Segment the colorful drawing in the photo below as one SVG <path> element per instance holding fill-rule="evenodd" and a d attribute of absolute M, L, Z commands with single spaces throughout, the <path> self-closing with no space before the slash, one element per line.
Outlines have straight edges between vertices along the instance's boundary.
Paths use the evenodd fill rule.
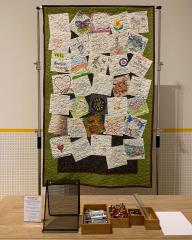
<path fill-rule="evenodd" d="M 90 19 L 87 15 L 80 11 L 75 15 L 75 16 L 71 22 L 70 24 L 71 28 L 72 31 L 78 35 L 83 35 L 88 33 L 88 31 L 90 23 Z"/>
<path fill-rule="evenodd" d="M 68 136 L 62 136 L 60 137 L 55 137 L 50 139 L 50 143 L 52 155 L 54 159 L 59 158 L 73 154 L 72 153 L 70 137 Z"/>
<path fill-rule="evenodd" d="M 89 102 L 89 112 L 94 114 L 96 113 L 103 114 L 107 114 L 107 96 L 98 94 L 91 94 Z"/>
<path fill-rule="evenodd" d="M 107 148 L 106 154 L 106 158 L 108 169 L 110 169 L 120 167 L 128 164 L 127 163 L 128 158 L 125 152 L 124 146 L 122 145 L 118 146 L 112 147 L 108 149 Z"/>
<path fill-rule="evenodd" d="M 130 77 L 127 73 L 126 75 L 115 77 L 113 83 L 114 81 L 113 90 L 114 96 L 119 97 L 128 95 L 129 86 L 131 82 L 130 79 Z"/>
<path fill-rule="evenodd" d="M 127 113 L 127 98 L 125 97 L 109 97 L 111 98 L 107 98 L 108 112 L 109 115 L 126 115 Z"/>
<path fill-rule="evenodd" d="M 104 130 L 105 132 L 104 123 L 104 117 L 102 115 L 98 114 L 93 114 L 95 115 L 90 115 L 83 117 L 83 123 L 84 123 L 87 134 L 87 137 L 91 137 L 92 134 L 103 134 Z"/>
<path fill-rule="evenodd" d="M 52 78 L 53 89 L 53 93 L 58 94 L 69 94 L 73 93 L 72 86 L 72 80 L 70 75 L 66 74 L 60 74 L 56 75 L 53 75 Z"/>
<path fill-rule="evenodd" d="M 124 124 L 125 116 L 123 115 L 124 116 L 112 115 L 106 115 L 105 118 L 105 122 L 104 124 L 105 128 L 105 132 L 103 133 L 110 135 L 112 135 L 123 136 L 124 130 Z"/>
<path fill-rule="evenodd" d="M 149 112 L 149 111 L 146 100 L 143 97 L 137 96 L 129 99 L 128 100 L 128 113 L 135 116 L 140 116 L 146 114 L 150 113 Z"/>
<path fill-rule="evenodd" d="M 136 139 L 125 139 L 123 140 L 125 151 L 127 156 L 127 160 L 134 160 L 143 159 L 145 158 L 144 143 L 143 138 L 138 138 Z"/>
<path fill-rule="evenodd" d="M 128 115 L 125 120 L 124 134 L 131 137 L 136 138 L 142 137 L 145 127 L 147 123 L 147 120 L 139 118 L 135 116 L 128 114 Z"/>
<path fill-rule="evenodd" d="M 130 72 L 129 70 L 128 59 L 127 55 L 112 55 L 114 56 L 110 56 L 110 63 L 109 67 L 110 75 L 115 76 L 126 74 Z"/>
<path fill-rule="evenodd" d="M 110 15 L 107 13 L 93 13 L 91 16 L 91 22 L 89 26 L 89 32 L 93 33 L 108 32 L 110 33 L 111 32 L 110 25 Z"/>
<path fill-rule="evenodd" d="M 89 107 L 87 102 L 85 98 L 86 97 L 81 96 L 77 96 L 77 97 L 71 100 L 71 107 L 70 111 L 73 117 L 74 118 L 78 118 L 83 116 L 87 114 L 88 114 Z"/>

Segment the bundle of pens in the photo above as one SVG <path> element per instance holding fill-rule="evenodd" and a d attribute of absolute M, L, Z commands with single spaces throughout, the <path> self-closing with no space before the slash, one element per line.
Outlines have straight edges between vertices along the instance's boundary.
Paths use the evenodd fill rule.
<path fill-rule="evenodd" d="M 109 212 L 111 217 L 114 218 L 126 218 L 128 217 L 128 213 L 127 209 L 123 203 L 119 204 L 111 205 L 109 208 Z"/>
<path fill-rule="evenodd" d="M 93 223 L 108 223 L 107 215 L 104 210 L 98 210 L 96 211 L 94 210 L 89 209 L 85 211 L 84 216 L 84 223 L 90 224 Z"/>

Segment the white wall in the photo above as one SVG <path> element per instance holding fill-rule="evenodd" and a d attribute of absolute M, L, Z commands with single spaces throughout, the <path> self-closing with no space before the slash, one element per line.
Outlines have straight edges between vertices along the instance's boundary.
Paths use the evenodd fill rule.
<path fill-rule="evenodd" d="M 1 113 L 0 124 L 0 128 L 37 128 L 37 83 L 35 67 L 32 63 L 36 61 L 36 6 L 47 4 L 117 4 L 117 0 L 111 0 L 105 1 L 99 0 L 95 1 L 73 0 L 58 1 L 22 0 L 0 0 L 0 22 L 1 36 L 0 40 L 1 52 L 0 62 L 1 70 L 0 105 Z M 183 114 L 181 124 L 176 127 L 191 128 L 192 109 L 190 103 L 192 99 L 191 94 L 192 81 L 191 77 L 192 55 L 192 30 L 191 26 L 192 20 L 192 0 L 119 0 L 118 4 L 137 5 L 162 5 L 162 60 L 164 64 L 162 71 L 161 85 L 174 85 L 179 86 L 184 93 L 182 101 L 182 109 Z M 166 121 L 162 121 L 162 127 L 173 127 L 171 126 L 166 126 Z"/>
<path fill-rule="evenodd" d="M 0 43 L 1 52 L 0 63 L 1 68 L 0 83 L 0 107 L 1 111 L 0 124 L 0 129 L 5 128 L 37 128 L 37 80 L 35 67 L 33 64 L 36 60 L 36 53 L 37 49 L 36 40 L 36 6 L 40 6 L 44 4 L 70 5 L 75 4 L 79 5 L 94 4 L 100 5 L 104 4 L 141 5 L 162 5 L 162 60 L 164 64 L 161 74 L 161 116 L 160 123 L 162 128 L 192 128 L 192 107 L 191 109 L 192 96 L 191 92 L 192 86 L 191 72 L 192 66 L 192 30 L 191 26 L 192 20 L 192 0 L 110 0 L 106 1 L 100 0 L 91 1 L 79 0 L 52 1 L 34 0 L 0 0 L 0 28 L 1 32 Z M 28 192 L 34 192 L 37 179 L 37 156 L 35 151 L 28 155 L 28 163 L 25 159 L 26 154 L 25 151 L 17 153 L 17 148 L 10 146 L 10 151 L 15 151 L 15 154 L 11 154 L 9 159 L 4 145 L 6 145 L 7 135 L 2 135 L 0 139 L 3 153 L 0 157 L 0 184 L 4 190 L 0 189 L 0 196 L 3 191 L 6 193 L 26 193 L 26 188 Z M 192 188 L 188 184 L 191 179 L 192 168 L 191 161 L 191 145 L 192 133 L 176 135 L 165 137 L 167 150 L 165 151 L 170 151 L 169 144 L 171 145 L 174 152 L 164 152 L 161 168 L 162 173 L 166 173 L 170 177 L 169 170 L 164 171 L 164 166 L 171 168 L 169 159 L 179 167 L 179 177 L 180 181 L 179 192 L 181 193 L 192 192 Z M 174 170 L 174 177 L 170 182 L 177 178 L 178 169 Z M 19 166 L 21 166 L 20 170 L 16 172 L 14 166 Z M 163 183 L 166 187 L 166 177 Z M 9 178 L 9 182 L 6 188 L 6 182 Z M 17 186 L 14 189 L 14 182 Z M 18 182 L 24 184 L 20 186 Z"/>

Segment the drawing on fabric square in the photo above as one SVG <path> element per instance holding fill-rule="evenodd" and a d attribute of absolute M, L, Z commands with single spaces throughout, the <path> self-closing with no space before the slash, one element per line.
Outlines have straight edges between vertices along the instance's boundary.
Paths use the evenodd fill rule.
<path fill-rule="evenodd" d="M 70 46 L 71 54 L 73 55 L 88 56 L 90 51 L 89 46 L 89 39 L 88 35 L 84 35 L 71 39 Z"/>
<path fill-rule="evenodd" d="M 68 74 L 71 72 L 71 59 L 70 54 L 59 53 L 55 54 L 56 53 L 52 52 L 51 65 L 51 70 L 52 72 L 56 72 Z"/>
<path fill-rule="evenodd" d="M 51 94 L 50 102 L 50 106 L 49 111 L 50 113 L 54 114 L 69 115 L 70 105 L 71 105 L 70 96 L 66 95 L 55 94 Z"/>
<path fill-rule="evenodd" d="M 91 22 L 89 26 L 89 32 L 91 33 L 108 32 L 110 33 L 111 32 L 110 25 L 110 15 L 107 13 L 103 13 L 97 12 L 99 13 L 95 13 L 91 14 Z"/>
<path fill-rule="evenodd" d="M 91 94 L 89 102 L 89 112 L 93 114 L 97 113 L 102 114 L 107 114 L 107 96 L 99 94 Z"/>
<path fill-rule="evenodd" d="M 107 135 L 100 135 L 92 134 L 91 137 L 91 143 L 92 153 L 93 155 L 106 156 L 106 153 L 107 149 L 111 148 L 112 137 Z"/>
<path fill-rule="evenodd" d="M 103 134 L 104 130 L 105 132 L 104 123 L 104 116 L 100 114 L 96 114 L 92 115 L 88 115 L 84 117 L 83 118 L 83 123 L 84 123 L 87 134 L 87 137 L 91 137 L 92 134 Z"/>
<path fill-rule="evenodd" d="M 110 61 L 109 70 L 111 75 L 114 76 L 125 74 L 129 73 L 130 72 L 128 66 L 128 59 L 127 55 L 112 55 L 114 56 L 110 56 Z"/>
<path fill-rule="evenodd" d="M 60 14 L 50 14 L 48 15 L 49 23 L 50 35 L 54 34 L 57 35 L 61 35 L 66 32 L 70 32 L 69 18 L 69 14 L 67 13 L 62 13 Z"/>
<path fill-rule="evenodd" d="M 86 139 L 88 138 L 81 138 L 77 140 L 73 142 L 72 141 L 73 156 L 76 162 L 77 162 L 91 155 L 92 155 L 91 147 L 88 140 Z"/>
<path fill-rule="evenodd" d="M 67 129 L 67 117 L 62 115 L 58 115 L 52 114 L 51 119 L 49 125 L 48 132 L 51 133 L 55 134 L 56 135 L 66 135 L 68 134 Z"/>
<path fill-rule="evenodd" d="M 127 73 L 126 75 L 115 77 L 113 83 L 114 83 L 113 88 L 113 90 L 114 96 L 118 97 L 123 96 L 129 95 L 128 94 L 129 87 L 131 82 L 130 77 Z"/>
<path fill-rule="evenodd" d="M 127 54 L 128 52 L 127 44 L 128 32 L 127 30 L 123 30 L 123 31 L 113 33 L 112 35 L 112 39 L 110 40 L 112 40 L 111 49 L 111 55 L 120 55 Z"/>
<path fill-rule="evenodd" d="M 60 35 L 50 35 L 49 44 L 48 49 L 54 51 L 68 53 L 69 51 L 69 45 L 71 41 L 71 32 L 65 32 L 64 34 Z"/>
<path fill-rule="evenodd" d="M 148 40 L 147 38 L 141 35 L 134 32 L 128 32 L 127 47 L 129 53 L 138 53 L 143 54 L 144 51 L 146 47 Z"/>
<path fill-rule="evenodd" d="M 129 28 L 128 26 L 128 28 L 135 32 L 140 33 L 145 33 L 149 32 L 148 23 L 147 11 L 139 11 L 141 12 L 136 12 L 128 13 L 127 17 L 128 23 Z"/>
<path fill-rule="evenodd" d="M 80 77 L 77 78 L 73 79 L 72 80 L 72 88 L 74 92 L 75 96 L 85 96 L 90 95 L 92 91 L 91 86 L 90 80 L 89 80 L 88 76 L 84 76 Z"/>
<path fill-rule="evenodd" d="M 57 74 L 59 75 L 54 75 L 52 76 L 53 92 L 55 94 L 69 94 L 73 93 L 72 87 L 72 83 L 71 76 L 67 74 Z"/>
<path fill-rule="evenodd" d="M 127 157 L 128 160 L 132 160 L 143 159 L 145 158 L 144 143 L 143 138 L 138 138 L 136 139 L 124 139 L 123 142 L 125 150 Z"/>
<path fill-rule="evenodd" d="M 148 106 L 146 100 L 144 98 L 140 96 L 138 96 L 128 99 L 128 113 L 135 116 L 140 116 L 146 114 L 150 113 L 149 112 Z"/>
<path fill-rule="evenodd" d="M 134 54 L 129 63 L 129 68 L 130 72 L 136 74 L 138 76 L 144 77 L 147 72 L 149 69 L 152 63 L 152 61 L 146 58 L 140 54 Z"/>
<path fill-rule="evenodd" d="M 110 18 L 110 25 L 112 32 L 118 32 L 128 28 L 127 13 L 128 12 L 123 12 L 121 13 L 116 15 L 112 15 Z"/>
<path fill-rule="evenodd" d="M 127 113 L 127 98 L 125 97 L 109 97 L 111 98 L 107 98 L 108 114 L 111 115 L 126 115 Z"/>
<path fill-rule="evenodd" d="M 113 85 L 113 79 L 110 75 L 100 74 L 94 74 L 92 86 L 92 92 L 97 94 L 108 95 L 106 96 L 111 96 Z"/>
<path fill-rule="evenodd" d="M 85 98 L 86 97 L 81 96 L 77 96 L 77 97 L 71 100 L 71 107 L 70 111 L 73 117 L 74 118 L 78 118 L 83 116 L 87 114 L 88 114 L 89 110 L 89 107 L 87 102 Z"/>
<path fill-rule="evenodd" d="M 128 114 L 125 120 L 124 134 L 131 137 L 136 138 L 142 137 L 145 127 L 147 123 L 147 120 L 139 118 L 135 116 Z"/>
<path fill-rule="evenodd" d="M 87 34 L 88 32 L 89 27 L 90 23 L 90 19 L 87 15 L 80 11 L 78 12 L 77 13 L 73 19 L 70 24 L 71 28 L 72 31 L 78 35 L 80 35 Z"/>
<path fill-rule="evenodd" d="M 143 97 L 145 99 L 147 99 L 149 92 L 152 80 L 151 82 L 151 80 L 139 77 L 132 77 L 131 82 L 129 88 L 129 92 L 128 90 L 129 95 Z"/>
<path fill-rule="evenodd" d="M 86 57 L 86 56 L 77 55 L 73 55 L 72 57 L 71 55 L 71 73 L 74 75 L 85 73 L 87 72 L 88 63 Z"/>
<path fill-rule="evenodd" d="M 105 122 L 104 124 L 105 130 L 104 134 L 112 135 L 123 136 L 124 130 L 124 126 L 125 116 L 123 115 L 124 116 L 112 115 L 105 115 Z"/>
<path fill-rule="evenodd" d="M 52 155 L 54 159 L 55 159 L 70 155 L 72 154 L 71 144 L 70 137 L 68 136 L 63 136 L 59 137 L 55 137 L 50 139 L 50 143 Z"/>
<path fill-rule="evenodd" d="M 99 73 L 106 74 L 108 65 L 109 65 L 109 57 L 104 55 L 102 55 L 90 54 L 89 57 L 88 64 L 88 68 L 90 72 L 95 73 Z"/>
<path fill-rule="evenodd" d="M 111 46 L 112 42 L 112 35 L 108 33 L 104 32 L 100 33 L 92 33 L 89 35 L 90 43 L 90 51 L 95 54 L 104 53 L 110 53 Z"/>
<path fill-rule="evenodd" d="M 68 134 L 71 138 L 75 138 L 86 137 L 86 132 L 83 122 L 84 121 L 80 118 L 68 118 L 67 121 L 68 130 Z"/>
<path fill-rule="evenodd" d="M 116 168 L 122 166 L 127 165 L 127 160 L 128 158 L 125 152 L 124 146 L 122 145 L 118 146 L 112 147 L 109 149 L 107 149 L 106 154 L 106 158 L 108 169 Z"/>

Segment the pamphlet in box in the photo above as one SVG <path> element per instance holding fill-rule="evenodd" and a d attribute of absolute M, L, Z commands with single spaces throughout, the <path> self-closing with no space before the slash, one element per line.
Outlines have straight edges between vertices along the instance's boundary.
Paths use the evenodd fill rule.
<path fill-rule="evenodd" d="M 103 204 L 85 204 L 83 210 L 83 216 L 88 209 L 89 210 L 97 211 L 100 210 L 104 210 L 104 211 L 107 216 L 107 220 L 109 220 L 105 223 L 85 223 L 85 217 L 84 215 L 82 221 L 81 228 L 81 233 L 84 234 L 111 234 L 112 232 L 111 224 L 110 222 L 109 215 L 107 209 L 107 205 Z"/>

